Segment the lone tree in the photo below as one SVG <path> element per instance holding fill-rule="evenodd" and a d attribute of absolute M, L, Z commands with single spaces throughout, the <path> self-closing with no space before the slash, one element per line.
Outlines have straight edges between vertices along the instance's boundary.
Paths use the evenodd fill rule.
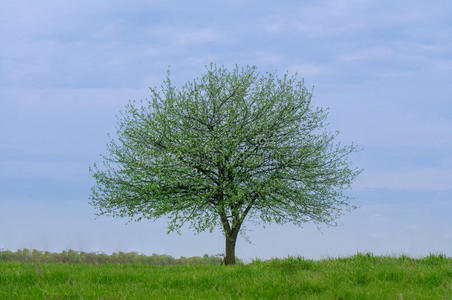
<path fill-rule="evenodd" d="M 328 132 L 325 123 L 328 111 L 311 105 L 311 94 L 296 77 L 287 74 L 281 77 L 269 73 L 261 74 L 253 67 L 235 68 L 231 71 L 211 64 L 204 75 L 187 83 L 179 89 L 172 85 L 169 74 L 160 88 L 151 88 L 151 101 L 130 102 L 120 116 L 117 137 L 109 143 L 101 165 L 90 168 L 96 182 L 92 189 L 91 204 L 98 209 L 98 215 L 109 215 L 129 218 L 133 220 L 155 219 L 166 215 L 169 219 L 169 231 L 178 230 L 187 222 L 197 232 L 212 230 L 219 224 L 224 233 L 226 243 L 225 264 L 234 264 L 236 240 L 245 218 L 253 218 L 264 223 L 293 223 L 299 225 L 305 222 L 311 222 L 332 224 L 344 209 L 352 207 L 343 193 L 360 171 L 349 166 L 348 155 L 356 150 L 354 145 L 343 146 L 333 140 L 338 134 Z"/>

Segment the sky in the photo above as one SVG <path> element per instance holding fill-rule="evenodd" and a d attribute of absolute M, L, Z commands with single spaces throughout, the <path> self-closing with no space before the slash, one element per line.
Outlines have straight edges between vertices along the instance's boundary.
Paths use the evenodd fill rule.
<path fill-rule="evenodd" d="M 369 251 L 381 255 L 398 255 L 423 256 L 433 252 L 452 256 L 452 88 L 452 1 L 369 1 L 365 0 L 329 1 L 84 1 L 0 1 L 0 248 L 12 250 L 28 248 L 51 251 L 70 249 L 93 252 L 136 251 L 147 254 L 157 253 L 175 256 L 213 255 L 224 252 L 224 239 L 220 231 L 195 234 L 186 227 L 181 234 L 167 234 L 167 219 L 129 223 L 124 218 L 96 217 L 94 208 L 88 204 L 92 179 L 88 169 L 105 152 L 109 134 L 114 135 L 118 112 L 131 100 L 145 99 L 150 96 L 148 88 L 161 85 L 169 65 L 175 83 L 179 86 L 203 73 L 210 62 L 231 67 L 235 65 L 256 65 L 261 72 L 297 73 L 313 91 L 314 105 L 330 108 L 329 120 L 331 129 L 340 131 L 339 142 L 359 144 L 361 151 L 352 156 L 353 165 L 365 169 L 349 190 L 357 209 L 341 216 L 336 227 L 308 224 L 301 228 L 290 225 L 265 226 L 245 222 L 246 230 L 237 243 L 236 255 L 243 259 L 298 256 L 315 259 L 348 255 Z"/>

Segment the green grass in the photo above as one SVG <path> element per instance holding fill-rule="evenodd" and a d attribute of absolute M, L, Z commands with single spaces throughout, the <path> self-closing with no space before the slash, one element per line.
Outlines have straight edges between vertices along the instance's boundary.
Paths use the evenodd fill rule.
<path fill-rule="evenodd" d="M 359 254 L 352 257 L 315 261 L 298 258 L 275 259 L 266 261 L 257 260 L 247 265 L 224 266 L 212 265 L 173 265 L 119 264 L 86 264 L 19 262 L 0 262 L 0 299 L 175 299 L 452 299 L 452 259 L 441 255 L 431 255 L 421 259 L 415 259 L 404 256 L 398 257 L 382 257 L 369 254 Z"/>

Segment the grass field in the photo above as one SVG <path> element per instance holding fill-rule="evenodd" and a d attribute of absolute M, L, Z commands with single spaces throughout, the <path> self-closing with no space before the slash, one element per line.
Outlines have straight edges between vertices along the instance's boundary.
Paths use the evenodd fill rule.
<path fill-rule="evenodd" d="M 405 256 L 397 257 L 382 257 L 369 254 L 358 254 L 352 257 L 315 261 L 298 258 L 275 259 L 266 261 L 255 260 L 251 263 L 231 266 L 205 265 L 171 265 L 121 264 L 91 264 L 23 262 L 0 262 L 0 299 L 166 299 L 452 299 L 452 259 L 441 255 L 431 255 L 421 259 L 413 259 Z"/>

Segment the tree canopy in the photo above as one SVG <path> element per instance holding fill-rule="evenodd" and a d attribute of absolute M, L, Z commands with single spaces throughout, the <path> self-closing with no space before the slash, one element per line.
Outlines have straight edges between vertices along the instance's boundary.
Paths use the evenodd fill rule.
<path fill-rule="evenodd" d="M 268 223 L 291 223 L 300 225 L 306 222 L 314 222 L 332 224 L 344 209 L 351 207 L 345 192 L 360 170 L 350 166 L 349 155 L 357 149 L 354 145 L 342 145 L 336 141 L 337 132 L 330 132 L 326 123 L 328 110 L 312 105 L 312 94 L 295 75 L 286 74 L 280 77 L 272 73 L 259 73 L 255 66 L 237 67 L 231 70 L 211 64 L 203 75 L 178 88 L 172 84 L 169 71 L 160 88 L 151 88 L 150 100 L 129 103 L 118 118 L 117 136 L 111 140 L 100 165 L 95 164 L 91 170 L 96 182 L 92 189 L 91 202 L 98 210 L 98 214 L 127 217 L 132 220 L 155 219 L 164 216 L 170 218 L 169 231 L 178 230 L 186 223 L 198 232 L 220 227 L 226 236 L 226 264 L 234 263 L 236 239 L 245 218 Z"/>

